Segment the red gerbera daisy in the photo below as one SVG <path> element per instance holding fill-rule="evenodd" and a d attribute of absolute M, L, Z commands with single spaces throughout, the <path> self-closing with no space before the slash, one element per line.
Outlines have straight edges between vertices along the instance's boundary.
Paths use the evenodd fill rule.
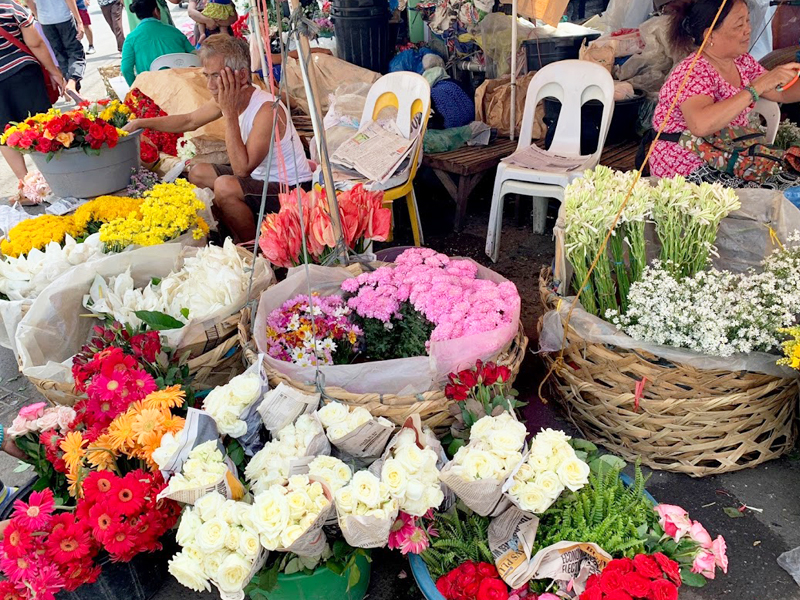
<path fill-rule="evenodd" d="M 17 583 L 27 580 L 32 577 L 35 563 L 33 558 L 27 555 L 15 558 L 3 557 L 0 561 L 0 566 L 5 576 L 12 581 Z"/>
<path fill-rule="evenodd" d="M 68 591 L 73 591 L 82 585 L 87 584 L 94 583 L 97 579 L 101 571 L 101 567 L 90 560 L 85 560 L 70 567 L 64 574 L 64 589 Z"/>
<path fill-rule="evenodd" d="M 121 514 L 128 517 L 133 516 L 143 508 L 146 502 L 145 493 L 145 489 L 140 480 L 142 473 L 141 471 L 135 471 L 128 474 L 121 480 L 117 479 L 114 483 L 114 490 L 107 500 L 109 509 L 116 514 Z"/>
<path fill-rule="evenodd" d="M 2 581 L 0 584 L 0 600 L 24 600 L 23 594 L 15 588 L 14 584 L 10 581 Z"/>
<path fill-rule="evenodd" d="M 92 528 L 92 534 L 96 540 L 102 544 L 106 543 L 109 530 L 117 520 L 108 509 L 104 502 L 93 505 L 89 512 L 89 522 Z"/>
<path fill-rule="evenodd" d="M 158 386 L 152 376 L 147 373 L 146 371 L 137 369 L 138 370 L 130 370 L 128 373 L 129 383 L 130 381 L 131 394 L 136 396 L 136 399 L 142 399 L 151 393 L 157 390 Z"/>
<path fill-rule="evenodd" d="M 45 545 L 48 552 L 48 556 L 60 565 L 67 565 L 77 560 L 79 560 L 89 555 L 91 551 L 91 539 L 88 531 L 78 523 L 73 521 L 70 525 L 61 528 L 57 531 L 52 533 L 47 539 Z"/>
<path fill-rule="evenodd" d="M 133 550 L 136 544 L 135 534 L 130 526 L 125 523 L 117 523 L 111 526 L 109 530 L 107 542 L 103 545 L 114 560 L 119 560 Z"/>
<path fill-rule="evenodd" d="M 114 371 L 108 376 L 102 373 L 94 377 L 87 390 L 87 394 L 90 400 L 97 399 L 111 402 L 119 397 L 125 386 L 125 371 Z"/>
<path fill-rule="evenodd" d="M 103 501 L 109 501 L 115 492 L 114 488 L 114 484 L 118 479 L 114 474 L 108 471 L 97 471 L 89 474 L 83 483 L 83 494 L 87 502 L 94 504 Z"/>
<path fill-rule="evenodd" d="M 23 556 L 28 553 L 31 547 L 32 539 L 30 531 L 21 527 L 16 521 L 12 520 L 5 529 L 3 540 L 3 550 L 8 557 L 14 559 Z"/>
<path fill-rule="evenodd" d="M 20 500 L 14 502 L 14 512 L 13 517 L 22 527 L 31 531 L 31 532 L 45 529 L 49 523 L 55 506 L 52 490 L 47 488 L 40 492 L 33 492 L 27 504 Z"/>

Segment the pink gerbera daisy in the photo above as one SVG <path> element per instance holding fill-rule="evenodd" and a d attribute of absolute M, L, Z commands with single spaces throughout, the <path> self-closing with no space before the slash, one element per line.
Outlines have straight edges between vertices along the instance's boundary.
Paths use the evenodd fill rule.
<path fill-rule="evenodd" d="M 153 377 L 143 370 L 130 370 L 128 373 L 128 384 L 131 395 L 135 395 L 137 399 L 142 399 L 159 388 L 158 387 Z"/>
<path fill-rule="evenodd" d="M 33 492 L 27 504 L 21 500 L 15 501 L 13 519 L 22 527 L 32 532 L 44 530 L 50 522 L 55 506 L 53 494 L 51 489 L 47 488 L 40 492 Z"/>
<path fill-rule="evenodd" d="M 10 580 L 16 583 L 27 581 L 33 576 L 36 562 L 34 558 L 30 555 L 26 555 L 15 558 L 6 557 L 0 558 L 0 568 L 5 576 Z"/>
<path fill-rule="evenodd" d="M 429 539 L 424 529 L 420 527 L 414 526 L 412 532 L 400 542 L 400 549 L 402 554 L 405 555 L 409 553 L 416 554 L 422 553 L 429 545 Z"/>
<path fill-rule="evenodd" d="M 389 549 L 397 549 L 401 547 L 402 541 L 412 534 L 415 528 L 414 519 L 411 515 L 401 511 L 391 527 L 389 535 L 388 544 Z"/>
<path fill-rule="evenodd" d="M 35 575 L 30 580 L 26 581 L 26 586 L 30 591 L 30 596 L 31 600 L 55 600 L 55 594 L 64 587 L 64 579 L 55 565 L 49 563 L 41 565 L 35 571 Z"/>
<path fill-rule="evenodd" d="M 96 398 L 106 401 L 112 401 L 118 398 L 124 389 L 127 371 L 112 371 L 109 375 L 101 374 L 94 377 L 87 391 L 89 398 Z"/>

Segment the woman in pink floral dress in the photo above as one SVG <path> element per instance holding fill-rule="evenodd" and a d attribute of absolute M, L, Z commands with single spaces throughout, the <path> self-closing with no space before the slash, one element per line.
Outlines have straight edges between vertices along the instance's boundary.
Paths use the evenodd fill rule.
<path fill-rule="evenodd" d="M 751 32 L 748 7 L 743 0 L 728 0 L 702 54 L 697 61 L 669 119 L 663 133 L 678 134 L 688 131 L 699 138 L 709 136 L 728 126 L 748 126 L 748 114 L 760 97 L 779 102 L 800 102 L 800 84 L 778 93 L 777 87 L 792 80 L 800 70 L 800 64 L 792 63 L 767 71 L 748 53 Z M 720 7 L 722 0 L 687 0 L 674 7 L 671 36 L 673 44 L 690 52 L 689 56 L 674 68 L 661 90 L 653 121 L 656 131 L 661 126 L 694 58 L 695 54 Z M 695 153 L 672 142 L 660 141 L 655 144 L 650 163 L 651 174 L 658 177 L 684 176 L 693 181 L 718 181 L 730 187 L 760 187 L 758 183 L 746 181 L 711 168 Z M 784 188 L 798 183 L 790 174 L 780 174 L 760 185 L 764 187 Z"/>

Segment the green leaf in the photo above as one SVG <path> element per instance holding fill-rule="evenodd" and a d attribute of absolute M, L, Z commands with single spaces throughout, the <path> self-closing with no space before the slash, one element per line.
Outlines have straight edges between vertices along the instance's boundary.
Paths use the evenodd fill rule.
<path fill-rule="evenodd" d="M 188 308 L 185 307 L 180 309 L 180 312 L 183 317 L 187 319 L 189 318 L 189 312 L 190 312 Z"/>
<path fill-rule="evenodd" d="M 453 456 L 460 448 L 466 444 L 466 441 L 462 439 L 454 439 L 449 445 L 447 449 L 448 455 Z"/>
<path fill-rule="evenodd" d="M 162 279 L 157 277 L 153 277 L 152 279 L 151 277 L 151 283 L 153 286 L 157 286 L 161 283 Z"/>
<path fill-rule="evenodd" d="M 296 573 L 301 570 L 302 566 L 297 556 L 289 561 L 284 569 L 284 573 L 288 575 Z"/>
<path fill-rule="evenodd" d="M 692 573 L 689 568 L 684 567 L 680 569 L 681 579 L 684 584 L 691 587 L 704 587 L 707 582 L 706 578 L 702 575 L 698 573 Z"/>
<path fill-rule="evenodd" d="M 26 471 L 32 468 L 32 465 L 21 461 L 20 460 L 18 464 L 16 467 L 13 471 L 15 473 L 21 473 Z"/>
<path fill-rule="evenodd" d="M 336 540 L 333 545 L 333 556 L 338 560 L 343 560 L 346 556 L 349 549 L 349 545 L 343 540 Z"/>
<path fill-rule="evenodd" d="M 741 518 L 745 515 L 737 509 L 739 508 L 731 507 L 723 507 L 723 511 L 728 517 L 733 518 Z"/>
<path fill-rule="evenodd" d="M 348 585 L 347 590 L 349 591 L 353 587 L 359 582 L 361 576 L 360 571 L 357 565 L 353 564 L 349 571 L 348 580 Z"/>
<path fill-rule="evenodd" d="M 33 491 L 41 491 L 49 487 L 49 483 L 48 479 L 43 478 L 39 478 L 36 482 L 32 487 Z"/>
<path fill-rule="evenodd" d="M 588 454 L 593 453 L 597 451 L 597 446 L 591 442 L 587 440 L 579 438 L 571 438 L 570 443 L 577 452 L 578 450 L 586 452 Z"/>
<path fill-rule="evenodd" d="M 244 462 L 245 456 L 244 450 L 238 442 L 233 441 L 227 446 L 228 454 L 234 464 L 238 467 Z"/>
<path fill-rule="evenodd" d="M 339 561 L 335 560 L 329 560 L 326 564 L 327 568 L 335 574 L 340 576 L 344 572 L 345 568 L 343 564 Z"/>
<path fill-rule="evenodd" d="M 171 316 L 162 312 L 154 311 L 135 311 L 135 315 L 141 320 L 150 328 L 156 331 L 161 331 L 165 330 L 178 329 L 182 328 L 185 324 Z"/>

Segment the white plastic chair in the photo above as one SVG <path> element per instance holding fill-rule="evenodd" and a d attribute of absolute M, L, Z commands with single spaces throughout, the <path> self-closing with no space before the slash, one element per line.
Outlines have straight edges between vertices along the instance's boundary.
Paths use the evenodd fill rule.
<path fill-rule="evenodd" d="M 766 141 L 770 144 L 774 143 L 780 123 L 780 107 L 778 103 L 762 98 L 756 104 L 751 113 L 762 116 L 766 122 Z"/>
<path fill-rule="evenodd" d="M 196 54 L 190 53 L 171 53 L 160 56 L 151 63 L 149 71 L 157 71 L 166 68 L 181 68 L 198 67 L 202 66 L 200 59 Z"/>
<path fill-rule="evenodd" d="M 430 86 L 425 78 L 413 72 L 402 71 L 386 74 L 373 84 L 368 93 L 361 119 L 361 128 L 377 119 L 384 108 L 393 107 L 397 109 L 396 124 L 403 135 L 410 138 L 413 132 L 419 131 L 419 136 L 413 153 L 408 180 L 398 186 L 384 190 L 383 206 L 391 208 L 394 200 L 405 197 L 409 213 L 415 246 L 419 246 L 424 242 L 420 217 L 413 186 L 413 181 L 422 159 L 422 139 L 425 133 L 430 112 Z"/>
<path fill-rule="evenodd" d="M 544 167 L 553 155 L 585 159 L 575 168 L 568 171 L 539 170 L 520 167 L 501 162 L 497 167 L 485 252 L 496 263 L 499 254 L 504 198 L 509 193 L 533 196 L 533 233 L 544 233 L 548 197 L 563 201 L 564 189 L 570 182 L 598 164 L 608 132 L 614 107 L 614 82 L 608 70 L 594 63 L 578 60 L 565 60 L 546 65 L 533 77 L 528 87 L 517 152 L 530 147 L 538 164 Z M 561 110 L 551 146 L 547 152 L 532 145 L 532 135 L 536 106 L 543 98 L 553 97 L 561 102 Z M 597 150 L 591 155 L 580 155 L 581 121 L 581 106 L 589 100 L 599 100 L 603 105 Z"/>

